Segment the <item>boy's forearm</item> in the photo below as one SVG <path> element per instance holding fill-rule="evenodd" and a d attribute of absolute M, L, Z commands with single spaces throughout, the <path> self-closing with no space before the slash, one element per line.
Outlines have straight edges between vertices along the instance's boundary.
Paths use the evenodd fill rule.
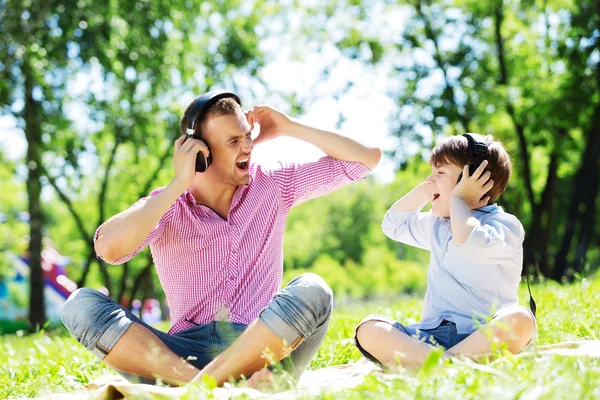
<path fill-rule="evenodd" d="M 416 187 L 404 196 L 397 201 L 390 209 L 394 210 L 413 212 L 418 212 L 430 201 L 431 195 L 425 183 L 422 183 Z"/>
<path fill-rule="evenodd" d="M 332 132 L 322 130 L 304 125 L 296 121 L 294 121 L 285 135 L 305 141 L 316 146 L 329 156 L 341 160 L 359 162 L 371 170 L 377 166 L 381 158 L 382 154 L 380 149 L 365 146 L 351 139 Z"/>
<path fill-rule="evenodd" d="M 104 223 L 99 232 L 95 245 L 96 252 L 107 262 L 113 262 L 138 249 L 173 203 L 180 195 L 185 190 L 175 183 L 172 183 L 162 191 L 149 199 L 141 205 L 124 211 L 112 217 Z"/>
<path fill-rule="evenodd" d="M 453 194 L 450 198 L 450 216 L 452 235 L 452 239 L 455 246 L 460 246 L 465 242 L 475 228 L 480 225 L 479 221 L 474 217 L 466 201 L 461 197 Z"/>

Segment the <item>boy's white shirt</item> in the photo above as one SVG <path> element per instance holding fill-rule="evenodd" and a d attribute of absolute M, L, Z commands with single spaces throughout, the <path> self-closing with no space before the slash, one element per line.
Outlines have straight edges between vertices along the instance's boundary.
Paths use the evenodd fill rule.
<path fill-rule="evenodd" d="M 431 329 L 440 325 L 443 319 L 456 323 L 458 334 L 470 334 L 476 329 L 479 323 L 483 324 L 501 309 L 518 303 L 518 291 L 523 261 L 523 244 L 525 233 L 522 225 L 516 217 L 503 211 L 501 207 L 494 204 L 472 211 L 473 215 L 480 223 L 461 246 L 455 246 L 452 242 L 451 228 L 449 218 L 436 217 L 429 212 L 409 212 L 390 209 L 385 215 L 382 225 L 383 232 L 393 240 L 431 251 L 429 267 L 427 273 L 427 288 L 421 320 L 415 327 L 422 329 Z"/>

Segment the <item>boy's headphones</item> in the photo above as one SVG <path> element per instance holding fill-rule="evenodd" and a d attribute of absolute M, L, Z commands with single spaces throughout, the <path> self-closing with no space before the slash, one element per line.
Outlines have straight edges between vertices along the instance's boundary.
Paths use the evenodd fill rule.
<path fill-rule="evenodd" d="M 189 113 L 188 120 L 188 125 L 186 131 L 186 140 L 192 138 L 195 132 L 194 127 L 195 122 L 209 109 L 209 107 L 221 99 L 226 98 L 232 98 L 242 107 L 242 102 L 238 95 L 232 92 L 220 90 L 213 90 L 202 95 L 195 101 Z M 198 172 L 205 172 L 212 162 L 212 151 L 207 158 L 202 152 L 198 152 L 196 162 L 195 170 Z M 206 145 L 208 148 L 208 143 L 203 141 Z"/>
<path fill-rule="evenodd" d="M 469 151 L 471 153 L 474 155 L 474 162 L 469 165 L 469 174 L 473 175 L 476 170 L 487 157 L 488 153 L 488 144 L 483 140 L 478 139 L 483 139 L 480 135 L 467 133 L 462 135 L 467 138 Z M 458 178 L 458 183 L 462 178 L 462 171 Z"/>

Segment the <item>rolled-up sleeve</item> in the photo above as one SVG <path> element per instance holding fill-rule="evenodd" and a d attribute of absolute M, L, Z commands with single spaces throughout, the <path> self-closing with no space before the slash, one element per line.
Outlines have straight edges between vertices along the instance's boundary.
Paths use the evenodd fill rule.
<path fill-rule="evenodd" d="M 369 175 L 370 169 L 358 162 L 351 162 L 339 160 L 332 157 L 326 156 L 316 161 L 306 163 L 286 165 L 281 164 L 279 168 L 267 172 L 272 177 L 278 186 L 285 205 L 289 209 L 303 202 L 329 193 L 349 183 L 359 181 Z"/>
<path fill-rule="evenodd" d="M 103 259 L 100 254 L 96 253 L 96 257 L 110 264 L 115 265 L 122 264 L 130 260 L 147 246 L 151 244 L 159 238 L 170 220 L 171 220 L 174 213 L 174 209 L 176 202 L 174 202 L 140 246 L 134 251 L 119 259 L 118 259 L 113 262 L 109 262 Z M 135 202 L 130 208 L 138 206 L 142 204 L 152 197 L 161 192 L 165 188 L 159 188 L 154 190 L 146 197 L 144 197 Z M 98 238 L 100 230 L 103 225 L 102 223 L 97 229 L 94 235 L 93 240 L 95 245 Z"/>
<path fill-rule="evenodd" d="M 417 212 L 410 212 L 390 209 L 385 215 L 382 224 L 382 230 L 386 236 L 396 241 L 431 251 L 431 238 L 434 220 L 435 217 L 429 212 L 425 213 Z"/>
<path fill-rule="evenodd" d="M 524 242 L 525 233 L 521 223 L 514 217 L 505 214 L 499 216 L 497 219 L 493 217 L 481 223 L 481 225 L 474 228 L 470 235 L 462 245 L 457 247 L 458 251 L 461 255 L 474 262 L 483 263 L 503 264 L 512 262 L 521 255 L 523 240 Z"/>

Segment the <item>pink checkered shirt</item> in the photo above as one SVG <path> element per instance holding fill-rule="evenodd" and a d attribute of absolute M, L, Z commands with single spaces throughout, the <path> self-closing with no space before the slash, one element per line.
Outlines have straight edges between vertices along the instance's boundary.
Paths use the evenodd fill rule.
<path fill-rule="evenodd" d="M 250 184 L 238 187 L 234 195 L 227 221 L 208 207 L 197 203 L 187 190 L 171 206 L 141 246 L 134 252 L 118 260 L 114 264 L 125 263 L 149 244 L 157 272 L 169 305 L 172 326 L 168 333 L 173 334 L 194 326 L 217 320 L 248 324 L 255 320 L 281 287 L 283 267 L 283 248 L 285 224 L 290 208 L 302 202 L 329 193 L 353 181 L 357 181 L 367 176 L 369 169 L 358 162 L 347 162 L 324 156 L 319 161 L 291 165 L 268 171 L 259 165 L 250 165 Z M 161 192 L 160 188 L 150 192 L 149 197 Z M 148 196 L 135 203 L 146 201 Z M 94 239 L 98 237 L 98 227 Z"/>

